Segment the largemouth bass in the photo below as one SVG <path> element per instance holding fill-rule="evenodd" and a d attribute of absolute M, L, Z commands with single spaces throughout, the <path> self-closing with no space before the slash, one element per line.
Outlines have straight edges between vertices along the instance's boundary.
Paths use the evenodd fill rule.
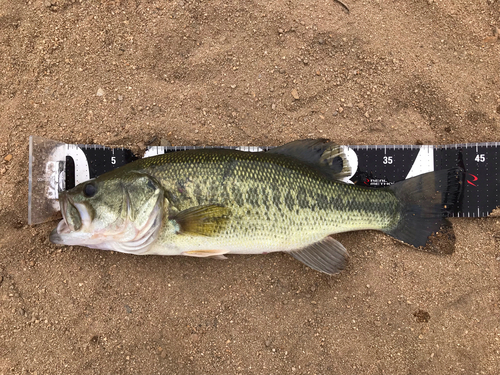
<path fill-rule="evenodd" d="M 280 251 L 287 252 L 313 269 L 332 275 L 344 268 L 348 255 L 345 247 L 329 235 L 341 232 L 372 229 L 382 231 L 415 247 L 425 246 L 429 236 L 439 230 L 447 211 L 452 210 L 461 192 L 463 171 L 459 168 L 428 173 L 395 184 L 386 188 L 367 188 L 340 181 L 351 170 L 341 147 L 321 139 L 295 141 L 267 152 L 254 153 L 223 149 L 201 149 L 170 153 L 136 161 L 61 193 L 59 199 L 63 218 L 50 235 L 50 240 L 55 244 L 76 245 L 135 254 L 183 255 L 201 257 L 217 256 L 222 257 L 226 254 L 256 254 Z"/>

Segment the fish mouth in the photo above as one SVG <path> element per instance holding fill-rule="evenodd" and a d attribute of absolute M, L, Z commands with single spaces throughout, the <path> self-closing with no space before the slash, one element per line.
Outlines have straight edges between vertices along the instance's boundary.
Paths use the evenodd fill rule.
<path fill-rule="evenodd" d="M 63 219 L 58 223 L 57 227 L 52 230 L 49 236 L 50 243 L 51 242 L 55 244 L 60 244 L 64 245 L 65 243 L 63 236 L 66 235 L 70 234 L 72 230 L 64 218 Z M 64 213 L 63 216 L 64 217 Z"/>
<path fill-rule="evenodd" d="M 77 232 L 90 225 L 91 219 L 87 207 L 82 203 L 76 203 L 63 192 L 60 197 L 59 201 L 63 218 L 58 224 L 56 228 L 50 234 L 49 238 L 52 243 L 60 244 L 64 244 L 64 236 L 73 232 Z"/>
<path fill-rule="evenodd" d="M 81 215 L 75 204 L 73 202 L 67 195 L 63 193 L 60 198 L 61 211 L 63 218 L 59 224 L 57 228 L 59 233 L 68 233 L 72 231 L 77 231 L 81 229 L 82 225 Z"/>

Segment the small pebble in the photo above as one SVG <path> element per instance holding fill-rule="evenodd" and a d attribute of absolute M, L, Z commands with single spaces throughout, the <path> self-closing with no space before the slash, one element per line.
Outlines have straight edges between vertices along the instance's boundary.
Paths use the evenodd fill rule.
<path fill-rule="evenodd" d="M 105 94 L 103 89 L 101 88 L 100 87 L 97 91 L 96 96 L 104 96 L 104 94 Z"/>
<path fill-rule="evenodd" d="M 12 160 L 13 156 L 12 154 L 8 154 L 8 155 L 4 157 L 4 160 L 8 162 Z"/>
<path fill-rule="evenodd" d="M 299 99 L 299 95 L 297 90 L 295 89 L 294 88 L 291 92 L 292 95 L 295 100 L 298 100 Z"/>

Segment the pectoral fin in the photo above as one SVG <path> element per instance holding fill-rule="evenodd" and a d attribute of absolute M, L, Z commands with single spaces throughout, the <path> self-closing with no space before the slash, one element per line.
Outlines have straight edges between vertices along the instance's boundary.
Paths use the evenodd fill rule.
<path fill-rule="evenodd" d="M 197 257 L 213 257 L 219 259 L 225 259 L 227 258 L 223 255 L 229 251 L 221 250 L 197 250 L 193 251 L 187 251 L 182 253 L 182 255 Z"/>
<path fill-rule="evenodd" d="M 230 209 L 221 205 L 204 205 L 190 208 L 180 212 L 170 219 L 176 221 L 179 226 L 179 233 L 181 234 L 186 233 L 205 236 L 214 236 L 226 227 L 230 214 Z"/>
<path fill-rule="evenodd" d="M 290 252 L 293 257 L 313 269 L 331 275 L 335 274 L 344 269 L 348 258 L 348 254 L 347 251 L 341 243 L 330 237 L 326 237 L 326 238 L 318 242 L 308 246 L 302 249 Z"/>

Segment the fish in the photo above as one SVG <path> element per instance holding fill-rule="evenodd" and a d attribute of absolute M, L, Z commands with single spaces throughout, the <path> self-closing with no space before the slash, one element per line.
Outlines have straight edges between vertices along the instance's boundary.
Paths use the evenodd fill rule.
<path fill-rule="evenodd" d="M 462 190 L 464 172 L 460 167 L 426 173 L 382 188 L 365 187 L 342 181 L 353 173 L 343 148 L 325 139 L 306 139 L 291 142 L 264 152 L 248 152 L 226 149 L 198 149 L 174 152 L 137 160 L 60 193 L 59 202 L 63 218 L 49 236 L 52 244 L 75 245 L 139 255 L 176 255 L 223 258 L 228 254 L 262 254 L 274 252 L 286 252 L 312 269 L 332 275 L 345 268 L 349 255 L 344 246 L 330 235 L 359 230 L 377 230 L 416 248 L 425 246 L 429 237 L 437 232 L 447 222 L 446 217 L 457 206 Z"/>

